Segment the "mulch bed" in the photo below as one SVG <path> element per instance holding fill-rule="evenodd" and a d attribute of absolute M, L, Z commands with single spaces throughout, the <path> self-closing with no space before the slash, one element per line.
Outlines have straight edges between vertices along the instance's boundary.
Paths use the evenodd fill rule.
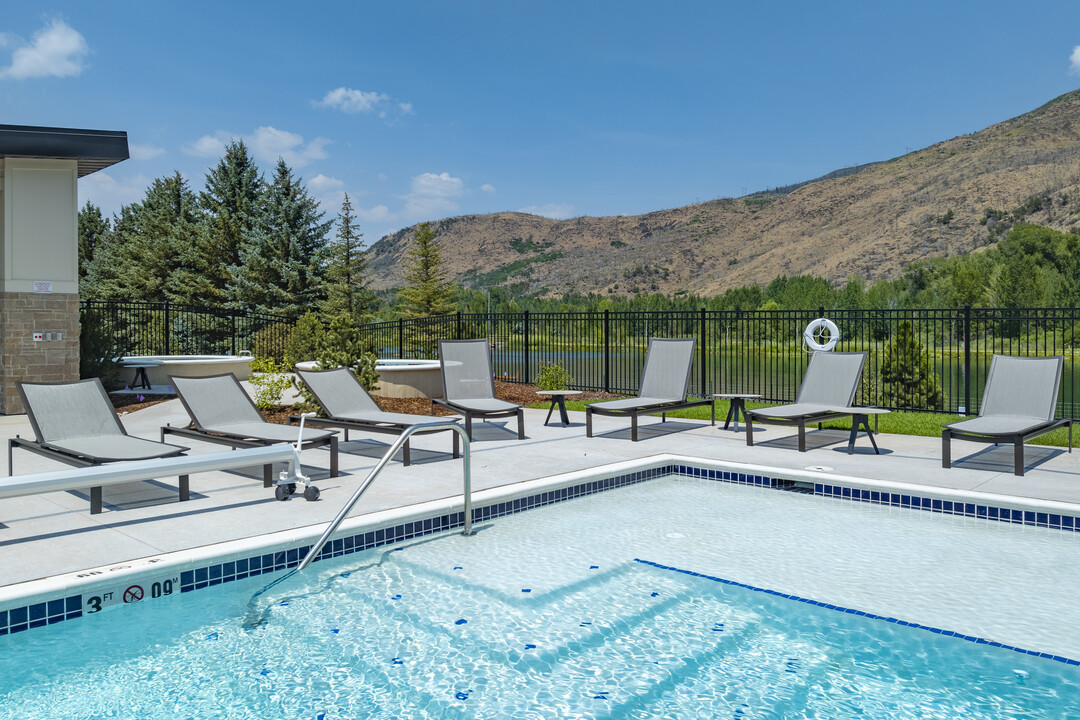
<path fill-rule="evenodd" d="M 375 397 L 376 401 L 383 411 L 424 415 L 449 415 L 454 414 L 438 405 L 433 406 L 428 398 L 391 398 Z M 528 406 L 534 404 L 548 404 L 549 398 L 536 394 L 537 386 L 499 381 L 495 381 L 496 397 L 506 401 Z M 173 396 L 159 396 L 151 400 L 139 401 L 137 396 L 111 396 L 114 406 L 121 415 L 148 407 L 173 398 Z M 292 407 L 282 407 L 260 412 L 267 421 L 287 425 L 289 415 L 297 413 Z M 620 396 L 600 391 L 585 391 L 572 398 L 578 401 L 587 401 L 613 399 Z"/>

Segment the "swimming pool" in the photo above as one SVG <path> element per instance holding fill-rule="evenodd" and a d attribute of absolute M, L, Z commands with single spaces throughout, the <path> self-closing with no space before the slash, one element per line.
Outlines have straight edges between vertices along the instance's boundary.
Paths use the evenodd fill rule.
<path fill-rule="evenodd" d="M 477 536 L 435 535 L 315 564 L 305 578 L 274 588 L 262 627 L 242 628 L 248 598 L 272 576 L 242 580 L 0 639 L 0 718 L 33 714 L 52 717 L 617 717 L 1066 717 L 1080 705 L 1080 667 L 1019 652 L 1018 649 L 1080 659 L 1080 632 L 1070 620 L 1080 589 L 1080 540 L 1075 534 L 685 478 L 662 478 L 479 524 Z"/>

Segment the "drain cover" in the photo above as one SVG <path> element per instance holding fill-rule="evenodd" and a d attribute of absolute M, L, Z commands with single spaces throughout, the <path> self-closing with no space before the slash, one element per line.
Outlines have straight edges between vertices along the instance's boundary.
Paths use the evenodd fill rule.
<path fill-rule="evenodd" d="M 813 465 L 811 466 L 807 466 L 803 469 L 818 472 L 830 472 L 834 469 L 831 467 L 819 465 Z"/>

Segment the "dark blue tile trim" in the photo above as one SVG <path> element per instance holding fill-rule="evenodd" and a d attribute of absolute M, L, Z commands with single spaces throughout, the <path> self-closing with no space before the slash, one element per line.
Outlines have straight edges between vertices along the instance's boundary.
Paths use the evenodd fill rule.
<path fill-rule="evenodd" d="M 727 585 L 767 594 L 826 609 L 921 630 L 978 644 L 983 644 L 1080 667 L 1080 660 L 1022 648 L 921 624 L 861 611 L 772 590 L 669 566 L 636 558 L 635 562 L 659 569 L 684 574 Z"/>
<path fill-rule="evenodd" d="M 585 481 L 581 484 L 493 504 L 474 507 L 474 522 L 484 521 L 673 474 L 691 478 L 778 489 L 790 487 L 792 481 L 764 475 L 701 467 L 685 464 L 671 464 L 610 477 Z M 814 484 L 814 495 L 948 514 L 1075 532 L 1080 532 L 1080 517 L 1025 511 L 835 485 Z M 297 566 L 311 546 L 304 546 L 213 564 L 180 573 L 180 590 L 184 593 Z M 462 527 L 464 523 L 464 512 L 456 512 L 333 540 L 322 549 L 316 560 L 342 556 Z M 80 617 L 82 613 L 82 595 L 67 597 L 64 613 L 34 610 L 35 618 L 29 618 L 31 610 L 41 603 L 0 611 L 0 635 L 23 631 L 29 628 Z M 52 599 L 48 608 L 59 608 Z"/>

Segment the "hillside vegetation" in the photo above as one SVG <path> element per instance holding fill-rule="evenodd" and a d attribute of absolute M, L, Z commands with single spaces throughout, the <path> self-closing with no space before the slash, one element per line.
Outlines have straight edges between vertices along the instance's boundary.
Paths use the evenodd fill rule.
<path fill-rule="evenodd" d="M 446 249 L 445 264 L 451 278 L 467 286 L 513 285 L 523 293 L 548 295 L 593 291 L 615 296 L 640 292 L 717 294 L 736 287 L 767 284 L 778 276 L 814 275 L 836 284 L 853 275 L 872 281 L 897 278 L 911 261 L 964 254 L 996 243 L 1018 221 L 1070 232 L 1080 229 L 1080 91 L 1074 91 L 1017 118 L 904 155 L 773 192 L 718 200 L 636 216 L 584 217 L 561 221 L 520 213 L 461 216 L 431 223 Z M 368 251 L 373 289 L 401 286 L 403 260 L 415 227 L 381 239 Z"/>

